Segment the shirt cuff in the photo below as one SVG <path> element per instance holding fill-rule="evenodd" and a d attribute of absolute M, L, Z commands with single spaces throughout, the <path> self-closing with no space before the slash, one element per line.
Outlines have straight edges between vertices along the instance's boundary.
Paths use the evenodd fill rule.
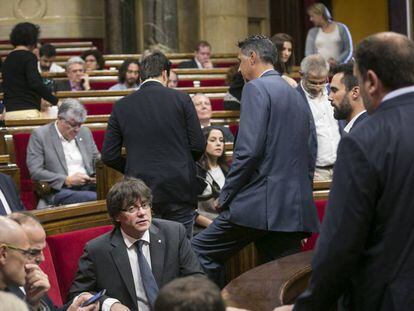
<path fill-rule="evenodd" d="M 112 298 L 109 298 L 105 299 L 102 305 L 102 311 L 110 311 L 111 308 L 113 304 L 118 303 L 120 303 L 120 301 L 116 299 Z"/>

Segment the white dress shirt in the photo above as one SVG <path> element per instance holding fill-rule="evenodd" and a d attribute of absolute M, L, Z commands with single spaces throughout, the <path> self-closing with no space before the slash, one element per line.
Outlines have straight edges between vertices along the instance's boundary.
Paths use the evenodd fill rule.
<path fill-rule="evenodd" d="M 140 274 L 139 268 L 137 251 L 135 243 L 139 240 L 132 237 L 127 234 L 121 229 L 121 231 L 125 245 L 126 245 L 128 257 L 132 272 L 137 299 L 138 309 L 141 311 L 150 311 L 150 308 L 148 304 L 147 298 Z M 144 234 L 140 240 L 146 241 L 145 242 L 142 247 L 142 252 L 148 263 L 151 269 L 151 262 L 150 251 L 149 247 L 150 241 L 149 231 L 147 230 Z M 113 304 L 119 302 L 117 299 L 111 298 L 106 298 L 102 305 L 102 311 L 109 311 Z"/>
<path fill-rule="evenodd" d="M 5 211 L 7 215 L 12 213 L 11 209 L 4 194 L 2 190 L 0 188 L 0 199 L 4 207 Z"/>
<path fill-rule="evenodd" d="M 366 110 L 364 110 L 362 111 L 352 118 L 348 124 L 344 127 L 344 131 L 347 133 L 349 133 L 353 126 L 357 118 L 362 114 L 366 112 Z"/>
<path fill-rule="evenodd" d="M 332 165 L 335 163 L 336 159 L 337 148 L 341 137 L 340 136 L 338 122 L 333 116 L 334 110 L 328 98 L 327 89 L 325 88 L 319 97 L 314 97 L 309 94 L 304 87 L 302 81 L 301 83 L 304 91 L 314 119 L 316 130 L 318 147 L 317 148 L 317 153 L 316 166 L 323 167 Z"/>
<path fill-rule="evenodd" d="M 68 141 L 63 137 L 58 128 L 55 122 L 55 127 L 62 144 L 68 171 L 68 177 L 78 172 L 82 173 L 87 174 L 81 153 L 80 152 L 75 139 Z"/>

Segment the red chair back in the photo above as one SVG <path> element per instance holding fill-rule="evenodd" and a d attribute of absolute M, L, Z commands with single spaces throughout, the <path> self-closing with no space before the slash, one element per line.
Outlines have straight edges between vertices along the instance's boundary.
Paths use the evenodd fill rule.
<path fill-rule="evenodd" d="M 92 130 L 92 135 L 95 143 L 99 151 L 100 152 L 101 152 L 103 144 L 105 134 L 105 130 L 101 129 L 103 130 Z"/>
<path fill-rule="evenodd" d="M 83 103 L 88 115 L 110 115 L 112 111 L 113 105 L 113 103 L 111 102 L 97 102 L 91 103 L 85 102 Z"/>
<path fill-rule="evenodd" d="M 55 268 L 56 274 L 58 278 L 59 287 L 62 298 L 65 300 L 72 283 L 78 267 L 78 262 L 83 252 L 84 247 L 87 242 L 111 230 L 113 226 L 109 225 L 107 226 L 103 226 L 91 228 L 60 234 L 49 236 L 47 238 L 47 243 L 49 245 Z"/>
<path fill-rule="evenodd" d="M 43 251 L 45 259 L 45 261 L 40 264 L 40 267 L 48 276 L 49 281 L 51 286 L 48 292 L 49 297 L 55 305 L 59 307 L 63 305 L 63 303 L 60 291 L 53 261 L 50 250 L 48 245 L 46 245 L 46 247 Z"/>
<path fill-rule="evenodd" d="M 212 110 L 215 111 L 219 111 L 224 110 L 223 98 L 211 98 L 210 101 L 212 106 Z"/>
<path fill-rule="evenodd" d="M 38 200 L 34 192 L 33 182 L 30 177 L 29 171 L 26 164 L 26 157 L 27 147 L 30 137 L 30 133 L 14 133 L 13 136 L 13 140 L 15 152 L 16 164 L 20 170 L 20 197 L 26 209 L 31 210 L 36 208 Z"/>
<path fill-rule="evenodd" d="M 327 200 L 316 200 L 315 203 L 320 223 L 322 223 L 323 218 L 324 216 L 327 203 Z M 306 243 L 302 246 L 302 251 L 306 251 L 314 249 L 317 240 L 319 236 L 319 233 L 313 233 L 308 239 Z"/>

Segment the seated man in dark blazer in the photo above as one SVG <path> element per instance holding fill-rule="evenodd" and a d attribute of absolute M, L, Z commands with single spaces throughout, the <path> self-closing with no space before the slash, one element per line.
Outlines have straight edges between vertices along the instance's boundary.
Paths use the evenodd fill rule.
<path fill-rule="evenodd" d="M 17 211 L 21 211 L 25 210 L 24 206 L 23 206 L 18 193 L 16 186 L 13 181 L 11 177 L 5 174 L 0 173 L 0 215 L 6 215 Z"/>
<path fill-rule="evenodd" d="M 107 204 L 108 212 L 116 227 L 112 231 L 93 240 L 88 243 L 79 262 L 79 267 L 70 291 L 70 297 L 74 297 L 83 292 L 97 292 L 106 288 L 106 294 L 101 300 L 103 310 L 126 310 L 125 306 L 131 310 L 149 310 L 153 308 L 160 287 L 177 278 L 190 275 L 203 275 L 203 271 L 190 245 L 184 226 L 178 223 L 159 219 L 152 219 L 151 210 L 152 193 L 150 189 L 140 179 L 128 178 L 117 183 L 110 190 L 107 196 Z"/>
<path fill-rule="evenodd" d="M 177 67 L 183 69 L 188 68 L 209 69 L 213 68 L 213 65 L 210 58 L 211 54 L 211 48 L 210 44 L 206 41 L 199 41 L 196 46 L 194 53 L 194 57 L 192 60 L 188 61 L 181 62 Z"/>
<path fill-rule="evenodd" d="M 66 73 L 69 80 L 54 80 L 54 91 L 75 91 L 90 90 L 89 80 L 89 76 L 85 71 L 85 63 L 83 59 L 79 57 L 71 57 L 66 63 L 65 68 L 66 66 Z"/>
<path fill-rule="evenodd" d="M 53 122 L 35 129 L 31 135 L 27 149 L 27 166 L 33 180 L 48 182 L 53 192 L 45 198 L 48 204 L 60 205 L 61 204 L 70 204 L 97 200 L 96 191 L 95 166 L 96 161 L 101 157 L 93 138 L 90 129 L 82 126 L 86 119 L 86 110 L 80 102 L 74 99 L 64 99 L 58 110 L 58 119 Z"/>

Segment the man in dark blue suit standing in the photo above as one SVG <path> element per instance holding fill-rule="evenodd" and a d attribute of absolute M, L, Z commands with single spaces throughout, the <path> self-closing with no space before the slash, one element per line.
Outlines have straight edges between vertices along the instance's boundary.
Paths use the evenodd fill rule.
<path fill-rule="evenodd" d="M 18 191 L 11 177 L 5 174 L 0 173 L 0 215 L 4 216 L 13 212 L 21 211 L 25 210 L 19 196 Z"/>
<path fill-rule="evenodd" d="M 369 36 L 360 43 L 355 54 L 356 62 L 354 71 L 358 79 L 365 107 L 370 115 L 362 124 L 343 137 L 340 143 L 328 205 L 317 247 L 312 262 L 312 275 L 308 290 L 298 298 L 293 310 L 330 310 L 342 295 L 341 303 L 345 310 L 414 310 L 414 203 L 413 196 L 414 174 L 414 145 L 413 141 L 414 125 L 414 42 L 400 34 L 387 32 Z"/>
<path fill-rule="evenodd" d="M 318 222 L 312 195 L 312 181 L 309 177 L 309 167 L 312 163 L 308 146 L 309 128 L 309 116 L 301 95 L 288 85 L 273 68 L 273 64 L 277 58 L 276 48 L 268 38 L 261 36 L 252 36 L 239 43 L 240 70 L 245 80 L 249 82 L 243 87 L 239 133 L 235 145 L 233 162 L 219 199 L 218 208 L 221 212 L 211 225 L 195 237 L 192 243 L 203 267 L 209 276 L 220 285 L 224 285 L 222 266 L 228 258 L 250 242 L 254 241 L 264 261 L 291 254 L 300 250 L 301 239 L 318 230 Z"/>

